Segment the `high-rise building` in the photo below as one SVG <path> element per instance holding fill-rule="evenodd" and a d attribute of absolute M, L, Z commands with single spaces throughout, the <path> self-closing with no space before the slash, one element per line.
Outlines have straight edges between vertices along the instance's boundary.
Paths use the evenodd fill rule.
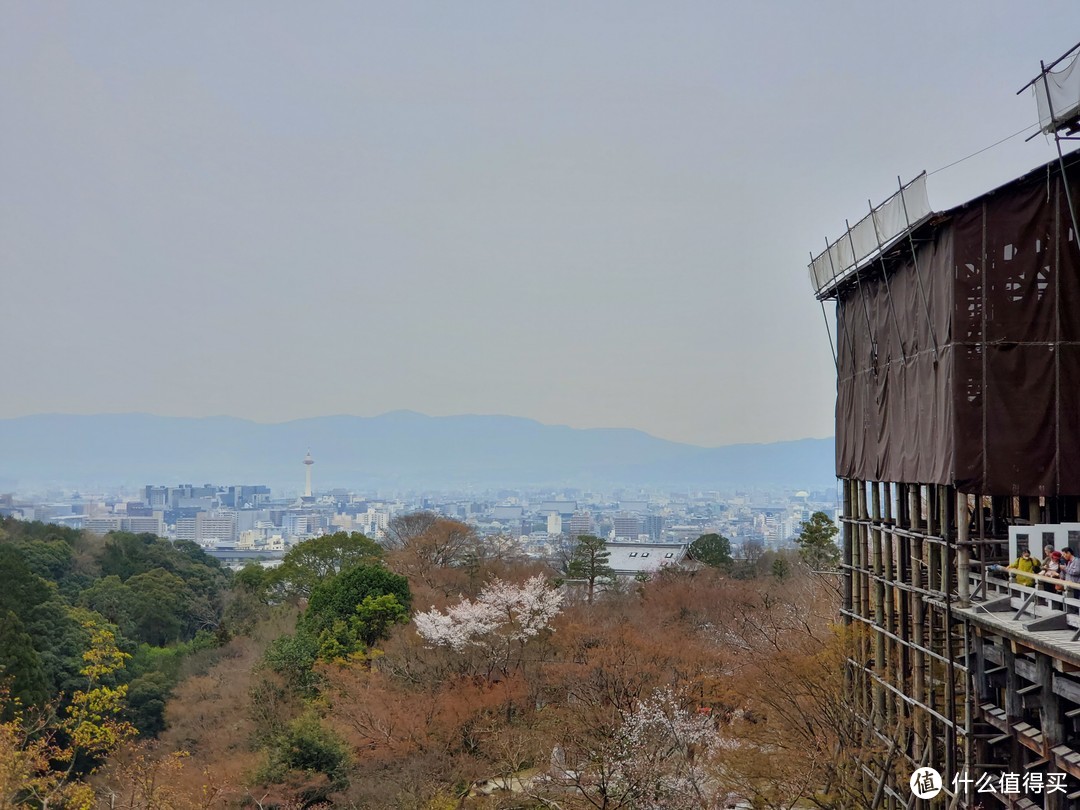
<path fill-rule="evenodd" d="M 163 512 L 159 510 L 148 516 L 142 515 L 130 516 L 122 519 L 121 524 L 122 530 L 137 534 L 152 534 L 159 537 L 165 537 L 165 529 L 163 517 Z"/>
<path fill-rule="evenodd" d="M 643 519 L 643 533 L 647 535 L 652 542 L 660 542 L 662 538 L 665 525 L 664 517 L 660 515 L 646 515 Z"/>
<path fill-rule="evenodd" d="M 288 537 L 295 537 L 307 535 L 310 531 L 309 515 L 299 512 L 287 512 L 284 517 L 282 523 L 283 534 Z"/>
<path fill-rule="evenodd" d="M 221 544 L 230 544 L 236 541 L 236 513 L 225 511 L 214 514 L 200 512 L 196 517 L 197 541 L 201 543 L 213 540 Z"/>
<path fill-rule="evenodd" d="M 560 514 L 552 512 L 547 517 L 547 535 L 558 535 L 562 533 L 563 522 Z"/>
<path fill-rule="evenodd" d="M 163 508 L 167 506 L 169 502 L 168 496 L 169 492 L 168 488 L 148 485 L 144 489 L 144 502 L 152 508 Z"/>
<path fill-rule="evenodd" d="M 582 512 L 574 512 L 570 518 L 568 524 L 567 533 L 572 540 L 582 535 L 591 535 L 594 530 L 594 526 L 592 518 L 587 510 Z"/>
<path fill-rule="evenodd" d="M 642 520 L 637 515 L 622 513 L 615 516 L 613 520 L 613 534 L 616 541 L 631 541 L 636 542 L 642 533 Z"/>
<path fill-rule="evenodd" d="M 177 519 L 175 525 L 175 532 L 176 540 L 181 541 L 186 541 L 197 542 L 198 535 L 197 530 L 197 523 L 195 515 L 190 517 L 182 517 Z"/>
<path fill-rule="evenodd" d="M 223 511 L 215 513 L 200 511 L 191 516 L 181 517 L 176 520 L 176 540 L 185 540 L 201 543 L 212 541 L 225 545 L 235 542 L 237 535 L 237 522 L 236 513 Z"/>

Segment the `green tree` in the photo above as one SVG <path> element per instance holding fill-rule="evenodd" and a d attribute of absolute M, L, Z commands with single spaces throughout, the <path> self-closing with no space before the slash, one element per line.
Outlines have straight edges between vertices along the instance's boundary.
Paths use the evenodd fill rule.
<path fill-rule="evenodd" d="M 340 532 L 310 539 L 295 545 L 284 557 L 281 564 L 267 575 L 267 586 L 284 597 L 309 597 L 320 582 L 355 566 L 376 563 L 381 557 L 383 548 L 363 534 Z"/>
<path fill-rule="evenodd" d="M 160 567 L 131 577 L 126 584 L 132 593 L 134 605 L 134 628 L 137 639 L 158 646 L 181 639 L 187 627 L 192 600 L 192 595 L 183 579 Z"/>
<path fill-rule="evenodd" d="M 72 617 L 70 607 L 60 596 L 55 585 L 34 574 L 27 565 L 21 551 L 8 543 L 0 543 L 0 612 L 0 617 L 10 612 L 20 619 L 22 629 L 31 640 L 47 680 L 47 690 L 51 696 L 63 692 L 70 693 L 80 682 L 81 657 L 89 640 L 86 633 Z"/>
<path fill-rule="evenodd" d="M 784 580 L 790 573 L 790 566 L 787 561 L 787 560 L 780 556 L 778 556 L 773 559 L 771 567 L 771 572 L 773 577 L 778 580 Z"/>
<path fill-rule="evenodd" d="M 291 722 L 269 742 L 266 760 L 255 777 L 261 781 L 280 784 L 287 783 L 296 792 L 298 800 L 296 806 L 330 806 L 324 803 L 333 792 L 348 787 L 349 748 L 340 737 L 322 724 L 317 714 L 310 710 Z"/>
<path fill-rule="evenodd" d="M 312 669 L 319 655 L 319 640 L 301 628 L 295 635 L 286 634 L 275 639 L 269 646 L 263 656 L 263 664 L 284 679 L 286 688 L 297 694 L 312 694 L 318 679 Z"/>
<path fill-rule="evenodd" d="M 124 635 L 134 636 L 133 612 L 137 610 L 135 596 L 131 588 L 115 575 L 110 575 L 96 581 L 82 593 L 78 601 L 80 605 L 95 611 L 107 620 L 118 627 Z"/>
<path fill-rule="evenodd" d="M 219 637 L 224 640 L 233 635 L 250 633 L 260 618 L 267 616 L 270 609 L 269 604 L 270 571 L 264 568 L 256 562 L 251 562 L 233 576 L 233 588 L 229 594 L 218 631 Z"/>
<path fill-rule="evenodd" d="M 393 595 L 402 609 L 407 612 L 411 607 L 411 592 L 406 578 L 393 573 L 380 565 L 360 565 L 348 569 L 336 576 L 317 585 L 313 591 L 300 626 L 317 637 L 323 629 L 331 628 L 335 620 L 349 621 L 357 612 L 358 607 L 364 604 L 366 598 Z"/>
<path fill-rule="evenodd" d="M 72 547 L 63 540 L 51 537 L 43 540 L 24 541 L 18 544 L 27 564 L 34 573 L 48 580 L 58 582 L 71 570 L 74 554 Z"/>
<path fill-rule="evenodd" d="M 44 703 L 50 696 L 48 679 L 32 639 L 15 613 L 10 610 L 0 616 L 0 687 L 5 689 L 10 697 L 18 700 L 22 706 L 35 706 Z M 0 713 L 0 720 L 11 720 Z"/>
<path fill-rule="evenodd" d="M 170 677 L 164 672 L 153 671 L 137 677 L 129 684 L 126 702 L 127 706 L 125 715 L 142 735 L 155 736 L 165 729 L 165 707 L 172 685 Z"/>
<path fill-rule="evenodd" d="M 379 596 L 366 596 L 349 619 L 336 619 L 320 632 L 318 658 L 329 661 L 347 661 L 357 654 L 369 650 L 379 641 L 386 638 L 394 625 L 407 623 L 409 614 L 392 593 Z"/>
<path fill-rule="evenodd" d="M 566 574 L 573 579 L 584 580 L 587 585 L 587 602 L 592 603 L 597 584 L 606 585 L 614 582 L 615 573 L 609 564 L 610 554 L 603 539 L 592 535 L 580 535 L 572 552 L 566 568 Z"/>
<path fill-rule="evenodd" d="M 688 555 L 691 559 L 714 568 L 725 569 L 729 568 L 732 562 L 731 547 L 729 539 L 718 533 L 708 533 L 700 536 L 691 544 L 688 550 Z"/>
<path fill-rule="evenodd" d="M 369 648 L 379 641 L 387 638 L 393 626 L 407 623 L 409 614 L 407 608 L 400 603 L 396 595 L 391 593 L 378 596 L 369 595 L 357 606 L 355 615 L 351 618 L 358 637 Z"/>
<path fill-rule="evenodd" d="M 252 594 L 262 594 L 267 586 L 269 576 L 271 572 L 255 561 L 248 563 L 241 569 L 234 574 L 233 579 L 234 586 L 245 593 Z"/>
<path fill-rule="evenodd" d="M 840 562 L 840 551 L 835 541 L 838 529 L 825 513 L 819 511 L 814 513 L 809 520 L 802 523 L 796 541 L 800 549 L 800 556 L 807 565 L 816 570 L 835 569 Z"/>
<path fill-rule="evenodd" d="M 12 610 L 25 621 L 28 612 L 51 598 L 52 592 L 47 582 L 31 571 L 22 552 L 13 546 L 0 543 L 0 582 L 4 583 L 0 591 L 0 611 Z"/>

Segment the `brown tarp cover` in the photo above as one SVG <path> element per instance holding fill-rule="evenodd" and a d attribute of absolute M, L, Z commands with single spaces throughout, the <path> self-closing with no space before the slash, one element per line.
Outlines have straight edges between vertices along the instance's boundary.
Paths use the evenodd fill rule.
<path fill-rule="evenodd" d="M 914 234 L 915 260 L 908 245 L 866 269 L 837 292 L 838 382 L 836 417 L 836 469 L 838 477 L 897 482 L 956 485 L 963 492 L 1002 495 L 1080 495 L 1080 246 L 1074 234 L 1057 161 L 946 213 Z M 1080 207 L 1080 154 L 1065 161 L 1074 204 Z"/>

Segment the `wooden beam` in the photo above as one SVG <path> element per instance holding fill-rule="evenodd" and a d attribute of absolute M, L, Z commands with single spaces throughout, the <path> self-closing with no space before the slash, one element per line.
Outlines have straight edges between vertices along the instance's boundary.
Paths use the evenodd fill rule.
<path fill-rule="evenodd" d="M 1080 706 L 1080 684 L 1070 679 L 1054 673 L 1053 682 L 1053 692 Z"/>
<path fill-rule="evenodd" d="M 1018 658 L 1013 662 L 1017 673 L 1028 681 L 1039 682 L 1039 679 L 1035 663 L 1023 658 Z"/>
<path fill-rule="evenodd" d="M 1062 613 L 1042 618 L 1025 624 L 1025 629 L 1030 632 L 1037 632 L 1069 629 L 1070 625 L 1066 614 Z"/>
<path fill-rule="evenodd" d="M 982 611 L 991 613 L 1010 612 L 1014 610 L 1011 597 L 1001 597 L 996 599 L 979 604 L 975 606 L 976 611 Z"/>

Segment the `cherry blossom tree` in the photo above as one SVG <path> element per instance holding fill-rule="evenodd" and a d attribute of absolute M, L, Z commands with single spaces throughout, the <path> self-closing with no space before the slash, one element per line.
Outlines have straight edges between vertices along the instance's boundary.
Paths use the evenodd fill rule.
<path fill-rule="evenodd" d="M 561 609 L 564 594 L 550 587 L 546 577 L 538 574 L 519 585 L 496 578 L 483 588 L 475 600 L 465 598 L 445 612 L 434 609 L 414 615 L 416 631 L 429 645 L 448 647 L 461 654 L 473 648 L 483 652 L 489 677 L 496 670 L 505 675 L 524 664 L 524 650 L 528 643 L 550 629 L 551 622 Z"/>
<path fill-rule="evenodd" d="M 693 712 L 674 690 L 665 687 L 656 690 L 629 710 L 622 712 L 607 737 L 594 737 L 591 744 L 583 745 L 584 738 L 554 752 L 548 773 L 533 780 L 530 792 L 537 798 L 548 799 L 559 797 L 560 805 L 568 807 L 591 807 L 614 810 L 708 810 L 728 806 L 730 796 L 717 779 L 716 767 L 724 753 L 738 747 L 737 741 L 725 736 L 712 712 L 702 706 Z"/>
<path fill-rule="evenodd" d="M 736 744 L 720 735 L 710 712 L 692 713 L 685 708 L 670 689 L 660 689 L 625 716 L 622 725 L 616 734 L 612 766 L 613 780 L 634 796 L 638 807 L 689 808 L 708 808 L 714 806 L 715 781 L 710 778 L 710 765 L 725 748 Z"/>

